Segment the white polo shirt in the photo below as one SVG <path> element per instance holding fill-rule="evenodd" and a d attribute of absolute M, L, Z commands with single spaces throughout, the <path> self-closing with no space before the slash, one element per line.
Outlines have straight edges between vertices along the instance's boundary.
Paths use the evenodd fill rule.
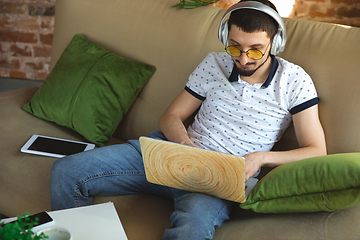
<path fill-rule="evenodd" d="M 250 84 L 240 79 L 231 57 L 225 52 L 209 54 L 190 76 L 185 88 L 190 94 L 203 101 L 193 123 L 188 129 L 189 138 L 200 148 L 236 155 L 242 156 L 248 153 L 259 151 L 270 151 L 273 146 L 281 137 L 292 121 L 292 115 L 318 104 L 318 97 L 313 83 L 309 75 L 300 67 L 278 57 L 274 57 L 274 63 L 268 78 L 264 83 Z"/>

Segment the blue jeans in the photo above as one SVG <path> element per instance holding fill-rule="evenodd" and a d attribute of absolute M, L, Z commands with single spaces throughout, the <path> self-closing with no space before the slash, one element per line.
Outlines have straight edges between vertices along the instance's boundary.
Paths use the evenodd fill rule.
<path fill-rule="evenodd" d="M 171 221 L 171 228 L 167 228 L 162 239 L 185 239 L 189 240 L 212 239 L 215 229 L 221 225 L 224 221 L 229 219 L 229 215 L 232 209 L 238 204 L 204 194 L 190 192 L 149 183 L 146 179 L 139 142 L 138 140 L 131 140 L 123 144 L 104 147 L 59 159 L 54 163 L 51 174 L 51 198 L 52 210 L 56 210 L 91 205 L 93 195 L 112 196 L 142 193 L 154 194 L 168 198 L 173 199 L 175 210 L 170 217 Z M 164 136 L 158 132 L 153 132 L 149 137 L 166 140 Z"/>

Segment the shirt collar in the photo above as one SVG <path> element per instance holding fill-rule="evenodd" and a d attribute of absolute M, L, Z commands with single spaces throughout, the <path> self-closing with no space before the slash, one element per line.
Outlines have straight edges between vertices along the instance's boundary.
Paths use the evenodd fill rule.
<path fill-rule="evenodd" d="M 275 56 L 271 55 L 271 58 L 274 60 L 273 63 L 270 73 L 268 77 L 264 82 L 261 87 L 262 88 L 267 88 L 270 84 L 275 74 L 279 64 L 277 58 L 276 60 Z M 239 78 L 239 77 L 236 66 L 235 67 L 235 63 L 231 74 L 229 78 L 229 81 L 232 82 L 237 82 Z"/>

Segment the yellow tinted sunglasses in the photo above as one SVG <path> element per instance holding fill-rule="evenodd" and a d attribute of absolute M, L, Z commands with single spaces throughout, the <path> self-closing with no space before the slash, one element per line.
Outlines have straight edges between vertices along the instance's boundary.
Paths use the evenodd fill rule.
<path fill-rule="evenodd" d="M 261 59 L 264 55 L 260 50 L 254 49 L 249 49 L 248 51 L 244 51 L 235 46 L 227 46 L 225 49 L 228 54 L 233 57 L 238 57 L 242 55 L 244 53 L 250 58 L 254 60 L 257 60 Z M 266 48 L 265 51 L 265 53 L 267 49 L 270 44 L 271 43 L 269 43 Z"/>

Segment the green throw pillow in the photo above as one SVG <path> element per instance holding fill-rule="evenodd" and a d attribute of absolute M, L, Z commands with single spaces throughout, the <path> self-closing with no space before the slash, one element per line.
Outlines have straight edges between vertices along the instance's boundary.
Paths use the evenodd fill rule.
<path fill-rule="evenodd" d="M 56 123 L 74 130 L 83 136 L 89 141 L 99 146 L 107 145 L 124 114 L 126 113 L 136 96 L 148 81 L 155 71 L 155 67 L 120 57 L 87 40 L 81 35 L 77 33 L 64 51 L 54 68 L 40 88 L 33 97 L 30 103 L 24 104 L 23 109 L 37 117 Z"/>
<path fill-rule="evenodd" d="M 360 204 L 360 153 L 345 153 L 316 157 L 284 164 L 276 168 L 266 175 L 251 191 L 246 202 L 239 206 L 244 209 L 251 209 L 256 212 L 263 213 L 282 213 L 305 212 L 332 211 L 349 208 Z"/>

